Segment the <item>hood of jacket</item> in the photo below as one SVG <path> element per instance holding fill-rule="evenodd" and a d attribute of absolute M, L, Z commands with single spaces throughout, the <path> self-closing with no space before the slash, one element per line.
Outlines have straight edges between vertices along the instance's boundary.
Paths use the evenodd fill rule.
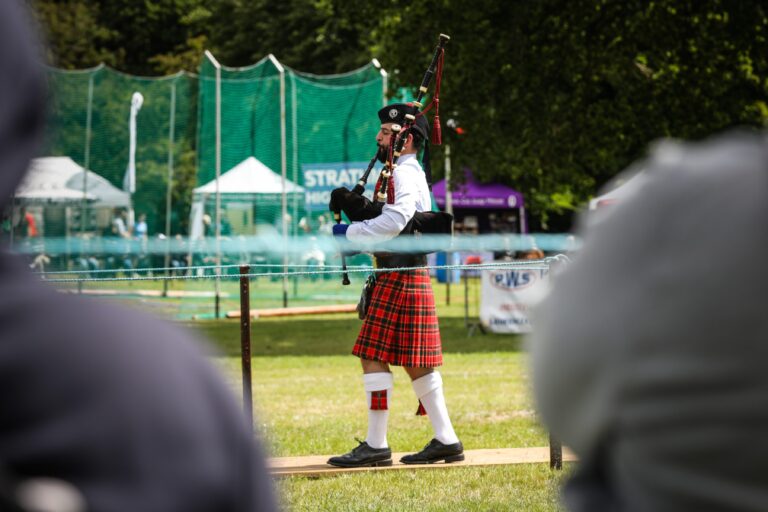
<path fill-rule="evenodd" d="M 19 184 L 27 169 L 31 159 L 37 153 L 42 137 L 45 119 L 46 88 L 40 46 L 35 37 L 37 31 L 28 12 L 24 9 L 18 0 L 7 0 L 0 3 L 0 206 L 4 207 L 10 204 L 13 193 Z"/>

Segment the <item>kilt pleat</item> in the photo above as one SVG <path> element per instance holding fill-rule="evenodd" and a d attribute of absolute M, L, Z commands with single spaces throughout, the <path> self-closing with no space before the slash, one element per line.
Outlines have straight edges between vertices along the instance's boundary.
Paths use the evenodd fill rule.
<path fill-rule="evenodd" d="M 434 367 L 442 365 L 442 348 L 433 292 L 429 275 L 425 268 L 411 271 L 382 273 L 378 275 L 366 318 L 363 323 L 352 353 L 360 358 L 379 361 L 399 366 L 420 367 Z"/>

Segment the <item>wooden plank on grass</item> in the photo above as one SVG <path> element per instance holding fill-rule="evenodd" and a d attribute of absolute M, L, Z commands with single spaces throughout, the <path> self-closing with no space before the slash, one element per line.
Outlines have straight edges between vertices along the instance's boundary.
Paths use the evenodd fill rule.
<path fill-rule="evenodd" d="M 549 447 L 534 447 L 532 448 L 514 448 L 465 450 L 465 461 L 447 464 L 443 463 L 416 465 L 406 465 L 399 462 L 400 458 L 407 453 L 393 453 L 393 466 L 370 468 L 338 468 L 327 464 L 328 456 L 283 457 L 268 459 L 269 472 L 275 476 L 293 476 L 316 477 L 332 476 L 345 473 L 368 471 L 415 469 L 441 469 L 453 467 L 503 465 L 529 463 L 549 463 Z M 563 461 L 576 461 L 576 456 L 565 447 L 563 453 Z"/>
<path fill-rule="evenodd" d="M 301 307 L 276 308 L 264 309 L 250 309 L 250 316 L 255 318 L 303 315 L 320 314 L 343 313 L 356 312 L 356 304 L 341 304 L 339 305 L 309 306 Z M 226 318 L 240 318 L 242 313 L 239 310 L 235 311 L 230 311 L 226 313 Z"/>

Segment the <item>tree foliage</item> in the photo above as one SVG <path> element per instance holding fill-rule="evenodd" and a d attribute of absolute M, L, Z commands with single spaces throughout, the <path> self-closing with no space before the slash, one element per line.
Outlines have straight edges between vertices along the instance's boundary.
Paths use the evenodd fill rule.
<path fill-rule="evenodd" d="M 399 65 L 398 82 L 416 81 L 440 31 L 450 34 L 442 102 L 468 133 L 454 142 L 457 164 L 470 166 L 479 178 L 510 183 L 525 192 L 535 218 L 545 224 L 581 204 L 612 176 L 642 155 L 650 142 L 660 137 L 699 138 L 735 125 L 763 126 L 766 118 L 766 89 L 768 82 L 767 16 L 762 2 L 691 1 L 669 0 L 653 1 L 565 0 L 501 2 L 477 0 L 471 10 L 460 10 L 456 1 L 425 1 L 400 9 L 398 4 L 389 4 L 381 28 L 386 32 L 402 27 L 400 39 L 379 36 L 382 54 Z"/>
<path fill-rule="evenodd" d="M 321 74 L 341 73 L 360 67 L 371 60 L 371 32 L 376 25 L 377 17 L 373 2 L 354 2 L 339 0 L 286 0 L 279 2 L 267 0 L 222 0 L 216 16 L 211 20 L 211 41 L 223 63 L 233 66 L 242 66 L 251 64 L 271 53 L 287 65 L 305 72 Z"/>
<path fill-rule="evenodd" d="M 35 10 L 46 36 L 49 60 L 52 64 L 65 69 L 75 69 L 95 66 L 102 62 L 114 66 L 121 65 L 125 51 L 108 47 L 120 34 L 102 23 L 99 5 L 83 0 L 76 0 L 66 2 L 44 1 L 34 2 Z"/>
<path fill-rule="evenodd" d="M 504 181 L 525 193 L 536 228 L 565 228 L 571 211 L 595 193 L 597 188 L 644 153 L 650 142 L 661 137 L 696 139 L 736 125 L 763 126 L 768 115 L 768 14 L 761 0 L 509 0 L 476 0 L 469 5 L 458 0 L 424 0 L 420 2 L 317 0 L 165 0 L 155 1 L 109 0 L 35 0 L 38 12 L 49 33 L 54 64 L 64 67 L 89 67 L 101 60 L 131 73 L 173 72 L 179 67 L 195 70 L 204 47 L 211 48 L 223 64 L 247 65 L 271 53 L 288 65 L 302 71 L 325 74 L 352 70 L 376 56 L 390 73 L 391 89 L 418 87 L 440 32 L 450 34 L 441 99 L 441 119 L 455 118 L 467 133 L 461 137 L 444 128 L 444 139 L 451 144 L 455 168 L 471 167 L 478 179 Z M 441 173 L 441 152 L 435 151 L 435 168 Z"/>

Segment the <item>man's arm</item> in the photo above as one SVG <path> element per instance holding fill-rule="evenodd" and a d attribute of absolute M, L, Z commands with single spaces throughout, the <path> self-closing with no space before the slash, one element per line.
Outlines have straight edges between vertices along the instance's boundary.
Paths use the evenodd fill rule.
<path fill-rule="evenodd" d="M 415 181 L 412 173 L 403 168 L 395 177 L 395 204 L 384 204 L 381 216 L 351 225 L 347 231 L 347 238 L 354 242 L 380 242 L 389 240 L 397 236 L 412 218 L 416 211 L 418 185 Z"/>

